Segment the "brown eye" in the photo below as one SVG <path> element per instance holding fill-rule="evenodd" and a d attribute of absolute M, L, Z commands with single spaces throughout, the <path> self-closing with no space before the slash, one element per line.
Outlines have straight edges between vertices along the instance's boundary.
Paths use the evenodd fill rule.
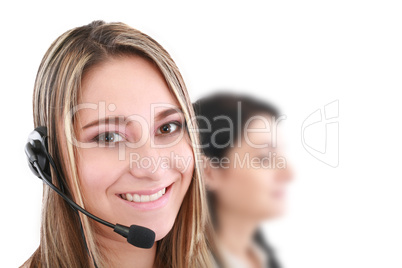
<path fill-rule="evenodd" d="M 176 131 L 179 127 L 177 124 L 178 123 L 167 123 L 169 124 L 165 124 L 158 128 L 157 132 L 156 134 L 158 135 L 169 134 Z"/>
<path fill-rule="evenodd" d="M 171 129 L 170 125 L 165 125 L 160 128 L 162 134 L 163 133 L 169 133 Z"/>

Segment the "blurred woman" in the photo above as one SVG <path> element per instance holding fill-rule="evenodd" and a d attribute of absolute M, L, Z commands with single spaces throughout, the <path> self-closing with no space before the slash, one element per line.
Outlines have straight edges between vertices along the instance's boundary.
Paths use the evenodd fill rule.
<path fill-rule="evenodd" d="M 291 173 L 281 149 L 277 134 L 277 125 L 280 120 L 277 110 L 272 106 L 266 103 L 247 96 L 224 93 L 218 93 L 204 98 L 193 104 L 196 113 L 199 126 L 201 146 L 206 158 L 204 165 L 210 212 L 216 229 L 219 247 L 225 266 L 233 268 L 258 267 L 265 267 L 276 268 L 280 267 L 272 249 L 264 239 L 259 226 L 263 220 L 272 219 L 281 215 L 284 209 L 284 195 L 287 184 L 291 178 Z"/>

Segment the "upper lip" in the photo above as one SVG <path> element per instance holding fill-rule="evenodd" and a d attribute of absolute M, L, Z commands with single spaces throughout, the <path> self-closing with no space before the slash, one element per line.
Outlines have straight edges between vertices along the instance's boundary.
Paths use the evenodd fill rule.
<path fill-rule="evenodd" d="M 120 193 L 117 195 L 121 194 L 125 194 L 129 193 L 133 195 L 133 194 L 144 195 L 151 195 L 156 193 L 163 189 L 168 187 L 174 183 L 172 183 L 166 186 L 156 188 L 148 190 L 132 191 L 128 191 Z"/>

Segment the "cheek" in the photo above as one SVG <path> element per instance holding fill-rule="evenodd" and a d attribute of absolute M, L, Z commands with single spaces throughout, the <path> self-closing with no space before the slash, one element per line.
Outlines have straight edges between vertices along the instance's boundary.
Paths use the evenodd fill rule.
<path fill-rule="evenodd" d="M 171 151 L 174 155 L 170 155 L 170 159 L 173 156 L 173 168 L 176 175 L 180 174 L 180 180 L 176 182 L 173 190 L 171 196 L 171 201 L 162 214 L 157 216 L 159 218 L 164 220 L 153 221 L 152 229 L 156 231 L 156 241 L 162 239 L 171 229 L 174 224 L 187 191 L 191 182 L 194 171 L 194 160 L 191 148 L 184 146 L 179 146 Z"/>
<path fill-rule="evenodd" d="M 277 191 L 281 189 L 281 183 L 277 180 L 276 175 L 276 171 L 267 169 L 260 169 L 255 171 L 255 175 L 254 179 L 255 181 L 255 185 L 258 189 L 255 190 L 255 213 L 265 218 L 274 216 L 278 214 L 282 210 L 283 200 L 277 196 Z"/>
<path fill-rule="evenodd" d="M 91 207 L 97 207 L 99 203 L 105 200 L 107 189 L 118 179 L 120 170 L 118 161 L 113 161 L 114 157 L 110 157 L 113 152 L 100 152 L 99 149 L 83 149 L 79 151 L 78 167 L 77 165 L 81 187 L 86 201 L 86 206 Z"/>
<path fill-rule="evenodd" d="M 275 190 L 275 181 L 272 172 L 260 169 L 255 169 L 238 168 L 227 171 L 225 175 L 226 178 L 221 188 L 221 200 L 230 208 L 241 211 L 244 213 L 249 214 L 260 215 L 269 214 L 271 210 L 275 209 L 276 201 L 271 193 Z"/>
<path fill-rule="evenodd" d="M 181 173 L 186 178 L 190 176 L 191 177 L 194 170 L 194 155 L 189 138 L 186 134 L 177 144 L 169 148 L 164 153 L 169 155 L 169 157 L 174 164 L 174 169 Z"/>
<path fill-rule="evenodd" d="M 184 199 L 184 195 L 187 190 L 192 178 L 194 171 L 194 158 L 193 153 L 191 147 L 187 144 L 186 143 L 180 146 L 179 146 L 172 151 L 174 155 L 174 167 L 177 171 L 177 172 L 181 173 L 182 180 L 181 183 L 181 192 Z"/>

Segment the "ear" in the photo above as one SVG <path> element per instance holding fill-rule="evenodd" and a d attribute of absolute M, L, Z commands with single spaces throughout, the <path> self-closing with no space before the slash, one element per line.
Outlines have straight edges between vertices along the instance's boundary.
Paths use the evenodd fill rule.
<path fill-rule="evenodd" d="M 212 158 L 212 162 L 210 158 L 203 156 L 204 178 L 205 184 L 207 189 L 211 191 L 214 191 L 219 188 L 219 186 L 221 183 L 222 178 L 220 177 L 222 176 L 220 168 L 215 164 L 214 163 L 213 159 Z"/>

